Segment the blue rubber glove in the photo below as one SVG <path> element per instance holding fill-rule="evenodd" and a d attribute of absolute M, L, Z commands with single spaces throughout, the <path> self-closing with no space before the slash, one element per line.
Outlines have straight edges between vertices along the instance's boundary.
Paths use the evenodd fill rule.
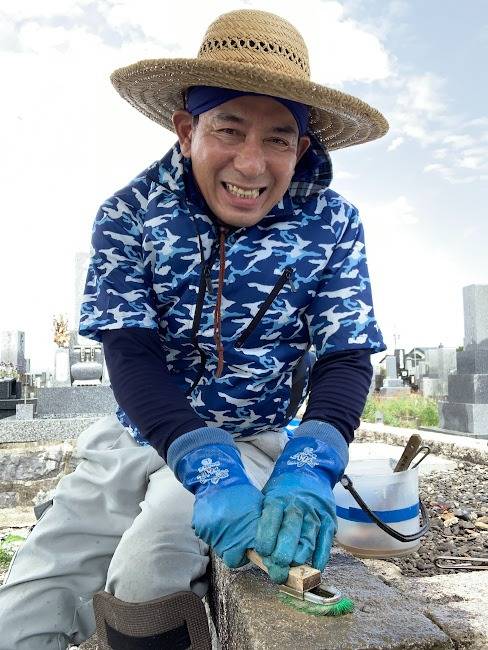
<path fill-rule="evenodd" d="M 254 547 L 254 540 L 262 508 L 263 495 L 250 481 L 247 476 L 238 450 L 229 434 L 224 435 L 229 437 L 227 445 L 221 442 L 195 448 L 178 458 L 174 468 L 175 474 L 185 487 L 195 495 L 192 525 L 198 537 L 211 546 L 228 567 L 236 568 L 247 563 L 246 550 Z M 173 459 L 168 452 L 168 462 Z"/>
<path fill-rule="evenodd" d="M 300 434 L 288 442 L 277 462 L 271 476 L 262 491 L 265 497 L 262 515 L 259 521 L 255 544 L 256 551 L 262 555 L 272 580 L 281 583 L 286 582 L 290 566 L 310 562 L 315 569 L 323 570 L 329 558 L 330 551 L 337 526 L 335 501 L 332 489 L 343 474 L 347 460 L 347 445 L 336 429 L 325 423 L 317 423 L 317 428 L 330 427 L 322 439 L 301 434 L 300 427 L 303 433 L 314 430 L 314 420 L 301 424 L 296 431 Z M 331 440 L 338 445 L 331 446 Z"/>

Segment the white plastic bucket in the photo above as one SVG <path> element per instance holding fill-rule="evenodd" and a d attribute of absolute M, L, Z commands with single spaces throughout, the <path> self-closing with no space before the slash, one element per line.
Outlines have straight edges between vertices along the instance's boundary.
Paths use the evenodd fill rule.
<path fill-rule="evenodd" d="M 350 461 L 345 473 L 350 479 L 355 489 L 366 504 L 380 520 L 396 531 L 405 535 L 417 534 L 420 530 L 418 476 L 417 467 L 403 472 L 393 473 L 395 459 L 363 459 Z M 358 504 L 350 492 L 339 482 L 334 489 L 337 512 L 338 527 L 336 542 L 353 554 L 362 557 L 387 557 L 407 555 L 420 547 L 419 539 L 406 542 L 399 541 L 380 528 Z"/>

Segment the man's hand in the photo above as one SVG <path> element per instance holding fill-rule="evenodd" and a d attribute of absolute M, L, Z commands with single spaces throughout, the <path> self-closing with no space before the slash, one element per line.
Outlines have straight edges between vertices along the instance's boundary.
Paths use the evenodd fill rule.
<path fill-rule="evenodd" d="M 301 436 L 289 441 L 277 462 L 270 478 L 263 489 L 264 499 L 262 515 L 259 521 L 255 545 L 256 551 L 262 555 L 272 580 L 279 583 L 286 582 L 290 566 L 310 562 L 315 569 L 323 570 L 328 561 L 333 540 L 337 528 L 334 499 L 332 489 L 343 471 L 343 462 L 337 452 L 328 444 L 310 437 Z"/>
<path fill-rule="evenodd" d="M 247 563 L 246 550 L 253 547 L 258 521 L 261 515 L 263 496 L 261 492 L 251 484 L 245 472 L 239 452 L 235 446 L 214 444 L 195 449 L 180 460 L 177 467 L 177 474 L 184 486 L 195 494 L 195 500 L 192 524 L 196 534 L 213 549 L 229 567 L 236 568 Z"/>

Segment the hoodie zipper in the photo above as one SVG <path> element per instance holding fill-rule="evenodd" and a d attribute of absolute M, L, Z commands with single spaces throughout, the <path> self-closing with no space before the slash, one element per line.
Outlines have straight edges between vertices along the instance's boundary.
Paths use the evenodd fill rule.
<path fill-rule="evenodd" d="M 296 288 L 293 278 L 294 269 L 290 266 L 286 266 L 279 279 L 274 286 L 268 297 L 261 306 L 256 314 L 251 321 L 247 328 L 240 335 L 235 344 L 235 348 L 241 348 L 243 344 L 252 333 L 259 323 L 275 299 L 287 282 L 288 282 L 292 291 L 295 292 Z"/>

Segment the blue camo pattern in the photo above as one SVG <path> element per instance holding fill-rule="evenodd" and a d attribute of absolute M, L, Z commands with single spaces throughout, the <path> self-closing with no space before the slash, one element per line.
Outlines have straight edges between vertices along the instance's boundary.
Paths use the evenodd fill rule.
<path fill-rule="evenodd" d="M 182 156 L 178 144 L 100 207 L 93 226 L 91 257 L 81 309 L 79 334 L 101 342 L 101 330 L 134 327 L 158 329 L 169 372 L 183 392 L 189 390 L 198 374 L 201 356 L 190 338 L 201 273 L 201 247 L 205 261 L 213 259 L 211 270 L 212 293 L 206 290 L 197 341 L 207 356 L 203 376 L 188 397 L 193 408 L 210 426 L 222 427 L 236 437 L 281 430 L 289 423 L 287 415 L 293 371 L 305 351 L 313 344 L 318 357 L 346 349 L 370 349 L 375 353 L 386 349 L 374 315 L 362 225 L 356 208 L 330 188 L 331 164 L 329 156 L 315 140 L 299 164 L 289 190 L 271 212 L 253 227 L 236 230 L 226 238 L 225 282 L 222 300 L 222 337 L 226 360 L 221 378 L 215 379 L 217 357 L 214 339 L 214 312 L 219 271 L 218 232 L 205 204 L 189 188 L 190 162 Z M 235 344 L 278 282 L 284 285 L 242 347 Z M 142 445 L 145 440 L 120 407 L 116 415 Z M 302 400 L 308 391 L 305 385 Z"/>

